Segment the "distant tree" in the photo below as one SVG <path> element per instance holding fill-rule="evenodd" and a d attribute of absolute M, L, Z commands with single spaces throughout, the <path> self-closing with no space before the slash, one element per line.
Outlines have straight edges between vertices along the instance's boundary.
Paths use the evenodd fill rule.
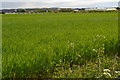
<path fill-rule="evenodd" d="M 48 12 L 52 12 L 52 10 L 48 10 Z"/>
<path fill-rule="evenodd" d="M 21 10 L 21 12 L 27 12 L 25 10 Z"/>
<path fill-rule="evenodd" d="M 120 7 L 116 7 L 117 10 L 120 10 Z"/>
<path fill-rule="evenodd" d="M 41 10 L 38 12 L 46 12 L 46 10 Z"/>
<path fill-rule="evenodd" d="M 60 12 L 71 12 L 75 10 L 72 9 L 62 9 L 64 10 L 60 10 Z"/>
<path fill-rule="evenodd" d="M 82 9 L 77 9 L 80 10 L 85 10 L 85 8 L 80 8 Z"/>
<path fill-rule="evenodd" d="M 2 11 L 2 14 L 4 14 L 6 13 Z"/>
<path fill-rule="evenodd" d="M 22 13 L 26 12 L 24 9 L 22 10 L 17 10 L 17 12 L 22 12 Z"/>

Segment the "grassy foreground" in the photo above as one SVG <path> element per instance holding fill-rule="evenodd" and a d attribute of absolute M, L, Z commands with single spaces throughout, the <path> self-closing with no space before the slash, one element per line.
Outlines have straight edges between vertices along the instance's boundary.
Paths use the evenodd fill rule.
<path fill-rule="evenodd" d="M 2 41 L 3 39 L 2 46 L 2 74 L 3 78 L 43 78 L 47 77 L 58 78 L 118 78 L 120 69 L 119 58 L 117 55 L 118 54 L 117 50 L 118 40 L 118 21 L 117 17 L 118 17 L 117 13 L 113 12 L 114 13 L 51 13 L 29 14 L 6 14 L 2 16 L 2 26 L 3 24 L 2 31 Z"/>

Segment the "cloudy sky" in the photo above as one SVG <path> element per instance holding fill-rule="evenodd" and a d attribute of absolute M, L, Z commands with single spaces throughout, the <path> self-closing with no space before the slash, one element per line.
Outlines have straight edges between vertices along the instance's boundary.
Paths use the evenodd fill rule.
<path fill-rule="evenodd" d="M 73 8 L 77 8 L 78 6 L 78 8 L 87 7 L 117 7 L 118 5 L 119 0 L 2 0 L 2 3 L 1 2 L 0 5 L 2 4 L 3 5 L 0 7 L 5 8 L 42 8 L 49 7 L 47 8 L 54 7 L 65 7 L 69 8 L 69 7 Z"/>

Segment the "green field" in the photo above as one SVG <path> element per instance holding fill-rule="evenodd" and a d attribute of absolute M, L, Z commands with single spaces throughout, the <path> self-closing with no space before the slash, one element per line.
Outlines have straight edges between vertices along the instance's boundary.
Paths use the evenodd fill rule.
<path fill-rule="evenodd" d="M 28 14 L 8 14 L 2 15 L 2 68 L 2 74 L 3 78 L 43 78 L 47 77 L 58 78 L 99 78 L 103 77 L 108 78 L 117 78 L 119 74 L 115 73 L 115 71 L 120 71 L 120 65 L 118 62 L 117 52 L 118 36 L 118 13 L 116 12 L 104 12 L 102 13 L 50 13 Z M 109 75 L 104 75 L 104 69 L 108 69 L 110 70 Z"/>

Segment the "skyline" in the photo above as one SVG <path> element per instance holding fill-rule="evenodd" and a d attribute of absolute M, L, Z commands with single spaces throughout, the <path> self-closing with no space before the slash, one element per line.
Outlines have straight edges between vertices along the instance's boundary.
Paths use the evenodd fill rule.
<path fill-rule="evenodd" d="M 70 0 L 66 0 L 62 1 L 64 0 L 59 1 L 61 0 L 55 1 L 56 0 L 51 0 L 51 2 L 50 2 L 47 0 L 46 1 L 38 0 L 37 1 L 35 0 L 32 2 L 31 3 L 32 0 L 27 1 L 29 0 L 24 0 L 24 2 L 20 1 L 22 2 L 16 2 L 19 0 L 14 1 L 8 0 L 4 0 L 4 2 L 0 3 L 2 9 L 10 9 L 14 8 L 12 9 L 21 8 L 50 8 L 54 7 L 63 8 L 90 8 L 101 7 L 99 8 L 108 7 L 118 7 L 118 2 L 120 1 L 116 0 L 108 0 L 110 1 L 106 0 L 102 1 L 104 0 L 91 0 L 93 1 L 89 0 L 84 1 L 82 0 L 73 0 L 75 1 Z M 12 2 L 7 2 L 7 1 L 11 1 Z M 90 1 L 92 2 L 89 2 Z"/>

